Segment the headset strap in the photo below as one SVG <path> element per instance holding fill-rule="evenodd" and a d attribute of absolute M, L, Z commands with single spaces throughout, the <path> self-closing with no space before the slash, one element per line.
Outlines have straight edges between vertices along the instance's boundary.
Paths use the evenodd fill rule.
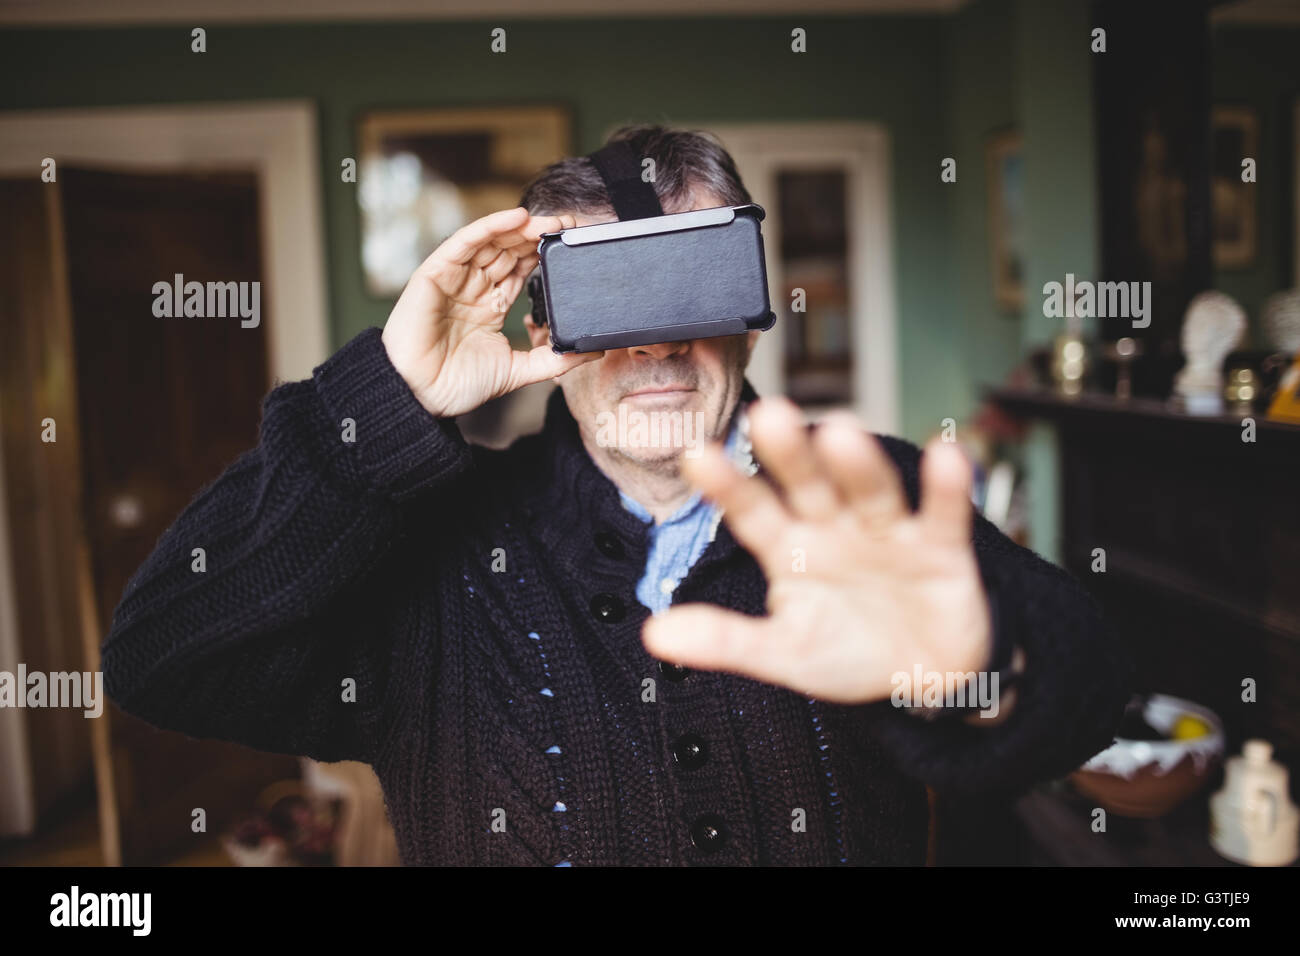
<path fill-rule="evenodd" d="M 609 144 L 588 155 L 605 183 L 615 211 L 620 220 L 648 218 L 665 215 L 653 185 L 642 180 L 640 160 L 626 141 L 620 140 Z"/>

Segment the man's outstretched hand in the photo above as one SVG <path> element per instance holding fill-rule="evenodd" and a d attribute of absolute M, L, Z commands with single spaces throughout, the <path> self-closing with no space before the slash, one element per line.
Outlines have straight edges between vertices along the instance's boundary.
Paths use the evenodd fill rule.
<path fill-rule="evenodd" d="M 718 504 L 733 535 L 758 561 L 768 581 L 768 617 L 757 618 L 704 603 L 675 606 L 647 620 L 642 639 L 655 657 L 697 669 L 731 671 L 831 702 L 860 704 L 890 697 L 892 676 L 920 664 L 923 672 L 970 672 L 986 668 L 992 648 L 990 615 L 972 544 L 971 469 L 957 447 L 935 440 L 928 445 L 922 460 L 920 509 L 910 510 L 898 471 L 886 452 L 850 412 L 830 414 L 809 437 L 797 406 L 785 398 L 763 398 L 749 406 L 750 434 L 755 456 L 779 486 L 779 492 L 757 476 L 743 476 L 714 443 L 696 458 L 682 457 L 683 474 L 707 497 Z"/>

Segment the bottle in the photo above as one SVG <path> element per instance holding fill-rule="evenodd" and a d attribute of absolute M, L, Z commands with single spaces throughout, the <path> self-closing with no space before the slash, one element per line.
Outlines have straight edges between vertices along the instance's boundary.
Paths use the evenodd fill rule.
<path fill-rule="evenodd" d="M 1227 760 L 1223 788 L 1211 797 L 1210 843 L 1220 855 L 1240 863 L 1257 866 L 1286 866 L 1296 860 L 1298 853 L 1297 837 L 1300 832 L 1300 812 L 1289 797 L 1287 768 L 1272 759 L 1273 749 L 1268 741 L 1254 739 L 1245 741 L 1242 755 Z"/>

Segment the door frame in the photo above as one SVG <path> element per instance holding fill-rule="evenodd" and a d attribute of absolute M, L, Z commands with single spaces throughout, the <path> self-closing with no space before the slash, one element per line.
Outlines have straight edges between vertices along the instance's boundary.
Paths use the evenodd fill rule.
<path fill-rule="evenodd" d="M 316 107 L 310 100 L 287 100 L 250 103 L 216 103 L 0 112 L 0 176 L 41 180 L 43 161 L 49 156 L 59 165 L 109 166 L 125 172 L 181 172 L 197 170 L 255 170 L 259 183 L 259 217 L 263 275 L 269 286 L 268 371 L 273 382 L 304 379 L 329 355 L 329 331 Z M 20 729 L 0 739 L 0 759 L 8 785 L 0 795 L 0 833 L 13 836 L 33 831 L 35 817 L 25 736 Z M 3 501 L 0 497 L 0 670 L 15 671 L 18 661 L 17 626 L 12 599 L 14 557 Z M 100 833 L 108 862 L 118 862 L 116 834 Z M 4 462 L 0 458 L 0 495 L 4 495 Z"/>
<path fill-rule="evenodd" d="M 1293 106 L 1293 130 L 1291 152 L 1294 179 L 1293 186 L 1293 219 L 1292 226 L 1294 262 L 1291 283 L 1292 289 L 1300 285 L 1300 97 L 1296 97 Z"/>
<path fill-rule="evenodd" d="M 58 163 L 112 166 L 127 172 L 180 172 L 197 169 L 255 169 L 258 175 L 263 265 L 271 314 L 267 331 L 271 379 L 288 382 L 309 377 L 313 368 L 328 356 L 329 333 L 316 107 L 310 100 L 0 112 L 0 175 L 40 178 L 42 161 L 48 156 Z"/>

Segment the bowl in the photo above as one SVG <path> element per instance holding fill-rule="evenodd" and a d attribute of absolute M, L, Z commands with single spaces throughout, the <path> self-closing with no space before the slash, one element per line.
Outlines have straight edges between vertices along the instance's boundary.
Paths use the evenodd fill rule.
<path fill-rule="evenodd" d="M 1108 811 L 1123 817 L 1154 818 L 1164 815 L 1201 789 L 1222 759 L 1225 745 L 1222 721 L 1212 711 L 1193 702 L 1168 695 L 1153 694 L 1135 698 L 1130 705 L 1153 730 L 1164 735 L 1163 739 L 1131 739 L 1118 735 L 1112 745 L 1089 760 L 1068 778 L 1079 791 L 1094 799 Z M 1183 715 L 1198 718 L 1211 728 L 1208 734 L 1188 739 L 1170 739 L 1173 727 Z"/>

